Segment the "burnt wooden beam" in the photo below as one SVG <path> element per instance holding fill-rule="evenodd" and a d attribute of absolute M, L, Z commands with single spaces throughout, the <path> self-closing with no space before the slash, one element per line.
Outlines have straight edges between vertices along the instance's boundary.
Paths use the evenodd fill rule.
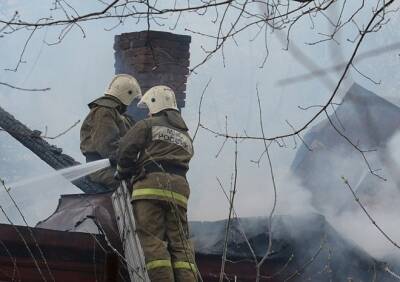
<path fill-rule="evenodd" d="M 62 149 L 50 144 L 41 137 L 41 132 L 36 130 L 32 130 L 18 120 L 12 115 L 0 107 L 0 127 L 8 133 L 28 149 L 53 168 L 57 170 L 80 164 L 80 163 L 68 155 L 62 152 Z M 73 182 L 73 184 L 86 193 L 94 193 L 106 191 L 106 188 L 89 180 L 86 176 Z"/>

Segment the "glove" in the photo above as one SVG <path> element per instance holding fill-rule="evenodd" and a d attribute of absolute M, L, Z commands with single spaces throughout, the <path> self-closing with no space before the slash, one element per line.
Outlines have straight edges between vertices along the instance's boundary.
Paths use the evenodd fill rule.
<path fill-rule="evenodd" d="M 111 154 L 109 158 L 110 166 L 115 168 L 116 166 L 117 168 L 117 159 L 116 154 Z"/>
<path fill-rule="evenodd" d="M 132 174 L 129 172 L 130 173 L 125 172 L 125 173 L 118 170 L 116 170 L 116 172 L 114 174 L 114 179 L 121 181 L 124 180 L 131 178 Z"/>

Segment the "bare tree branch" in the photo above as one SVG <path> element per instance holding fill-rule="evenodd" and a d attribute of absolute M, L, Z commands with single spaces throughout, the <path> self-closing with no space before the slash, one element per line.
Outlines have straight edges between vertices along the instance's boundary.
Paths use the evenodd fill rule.
<path fill-rule="evenodd" d="M 51 88 L 24 88 L 9 84 L 10 83 L 0 82 L 0 85 L 8 87 L 14 89 L 23 91 L 34 92 L 43 92 L 51 90 Z"/>
<path fill-rule="evenodd" d="M 354 199 L 363 211 L 367 216 L 371 222 L 386 239 L 394 246 L 398 249 L 400 249 L 400 248 L 399 244 L 394 241 L 376 222 L 361 202 L 354 190 L 351 186 L 348 180 L 343 176 L 342 175 L 342 179 L 347 187 L 348 187 L 354 198 Z"/>

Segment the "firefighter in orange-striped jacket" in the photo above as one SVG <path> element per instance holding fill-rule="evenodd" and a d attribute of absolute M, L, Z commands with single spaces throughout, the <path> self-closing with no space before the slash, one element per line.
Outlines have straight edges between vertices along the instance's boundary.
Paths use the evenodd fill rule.
<path fill-rule="evenodd" d="M 188 133 L 188 129 L 178 110 L 174 93 L 168 86 L 155 86 L 145 93 L 137 106 L 148 107 L 150 117 L 138 122 L 120 141 L 117 157 L 117 176 L 121 179 L 129 178 L 134 174 L 133 183 L 132 202 L 138 235 L 145 255 L 146 265 L 151 281 L 183 281 L 188 282 L 197 281 L 197 270 L 195 266 L 194 253 L 188 238 L 189 236 L 187 217 L 187 204 L 190 191 L 186 177 L 186 173 L 189 167 L 189 162 L 193 155 L 193 147 L 192 140 Z"/>

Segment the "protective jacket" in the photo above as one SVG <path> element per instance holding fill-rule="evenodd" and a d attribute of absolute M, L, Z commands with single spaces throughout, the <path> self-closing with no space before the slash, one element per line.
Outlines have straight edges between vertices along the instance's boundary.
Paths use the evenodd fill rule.
<path fill-rule="evenodd" d="M 133 200 L 144 199 L 150 199 L 170 201 L 182 206 L 186 209 L 188 199 L 190 192 L 189 185 L 185 176 L 189 166 L 189 162 L 193 155 L 193 147 L 192 140 L 188 133 L 188 129 L 184 121 L 177 110 L 165 110 L 156 115 L 138 122 L 121 140 L 118 152 L 118 171 L 124 174 L 130 172 L 136 176 L 134 180 L 132 198 Z"/>
<path fill-rule="evenodd" d="M 95 100 L 89 104 L 90 112 L 83 122 L 80 133 L 80 146 L 81 152 L 85 155 L 87 162 L 93 161 L 109 157 L 116 153 L 120 138 L 125 135 L 129 128 L 133 126 L 134 121 L 122 114 L 126 108 L 118 99 L 110 95 L 106 95 Z M 113 168 L 107 168 L 91 175 L 90 178 L 94 181 L 109 187 L 111 189 L 116 188 L 118 182 L 114 180 L 113 176 L 115 171 Z"/>
<path fill-rule="evenodd" d="M 136 224 L 136 230 L 144 252 L 147 270 L 151 281 L 174 282 L 197 282 L 197 270 L 195 265 L 194 252 L 189 239 L 187 216 L 187 203 L 190 191 L 185 175 L 189 166 L 189 162 L 193 155 L 193 148 L 192 141 L 188 133 L 188 128 L 177 110 L 165 110 L 139 122 L 121 139 L 118 151 L 118 162 L 117 171 L 123 175 L 132 174 L 136 175 L 133 181 L 132 203 Z"/>

